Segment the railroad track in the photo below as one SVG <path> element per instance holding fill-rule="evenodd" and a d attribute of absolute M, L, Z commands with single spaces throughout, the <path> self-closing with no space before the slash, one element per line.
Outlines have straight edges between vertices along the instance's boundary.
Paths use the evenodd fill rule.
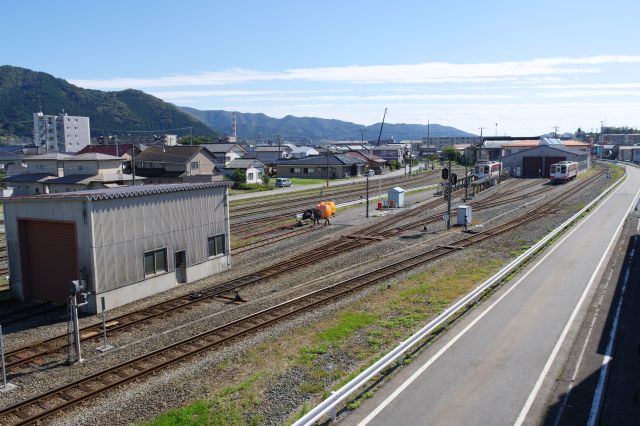
<path fill-rule="evenodd" d="M 236 278 L 210 288 L 162 302 L 134 312 L 110 319 L 107 325 L 109 334 L 123 331 L 142 323 L 187 309 L 191 309 L 202 303 L 207 303 L 225 294 L 246 286 L 258 283 L 289 271 L 347 252 L 359 249 L 369 244 L 392 237 L 412 229 L 441 220 L 442 212 L 402 225 L 397 224 L 444 203 L 442 199 L 438 198 L 426 203 L 419 208 L 404 211 L 363 228 L 351 235 L 344 236 L 329 242 L 322 246 L 289 258 L 250 274 Z M 60 335 L 6 353 L 7 367 L 11 369 L 29 363 L 42 364 L 42 357 L 63 351 L 68 347 L 67 335 Z M 98 323 L 81 329 L 81 341 L 90 341 L 98 339 L 102 332 L 102 324 Z M 454 191 L 453 195 L 460 194 L 463 190 Z M 514 201 L 508 198 L 503 204 Z M 591 180 L 581 182 L 586 186 Z"/>
<path fill-rule="evenodd" d="M 271 218 L 290 217 L 293 212 L 299 212 L 301 208 L 308 207 L 316 203 L 321 199 L 330 199 L 338 202 L 347 201 L 351 201 L 364 195 L 364 185 L 359 184 L 354 188 L 348 188 L 344 192 L 336 193 L 326 193 L 302 197 L 298 199 L 294 199 L 278 200 L 264 207 L 265 204 L 239 207 L 230 209 L 230 215 L 232 219 L 236 219 L 238 224 L 244 223 L 241 219 L 258 215 L 264 213 L 272 213 L 263 218 Z M 426 179 L 434 178 L 435 173 L 428 173 L 406 178 L 392 182 L 386 182 L 381 186 L 385 190 L 399 184 L 409 185 L 414 185 L 418 183 L 424 183 Z M 280 208 L 274 213 L 274 206 L 285 205 L 285 209 Z M 376 188 L 372 185 L 369 190 L 374 191 Z M 410 186 L 406 189 L 412 189 Z"/>
<path fill-rule="evenodd" d="M 542 206 L 505 223 L 479 233 L 466 236 L 447 246 L 441 246 L 334 284 L 226 324 L 138 357 L 71 383 L 58 387 L 40 395 L 6 408 L 0 411 L 0 422 L 4 424 L 22 425 L 38 423 L 60 412 L 115 388 L 142 378 L 229 341 L 253 332 L 281 320 L 286 319 L 369 285 L 393 278 L 398 274 L 407 271 L 456 251 L 504 233 L 531 221 L 544 216 L 553 210 L 552 205 L 558 204 L 559 200 L 555 200 L 550 206 Z"/>
<path fill-rule="evenodd" d="M 281 274 L 334 256 L 341 253 L 351 251 L 380 240 L 384 237 L 373 238 L 342 238 L 331 241 L 320 247 L 289 258 L 253 273 L 233 279 L 208 289 L 168 300 L 134 312 L 116 317 L 109 320 L 107 327 L 109 333 L 120 332 L 142 323 L 186 309 L 191 309 L 199 304 L 213 300 L 217 297 L 243 287 L 260 282 Z M 42 364 L 42 357 L 64 351 L 68 344 L 67 335 L 59 335 L 6 353 L 6 366 L 10 369 L 29 363 Z M 429 209 L 444 202 L 440 199 L 434 199 L 418 209 L 407 210 L 398 214 L 385 218 L 375 224 L 363 229 L 358 233 L 385 229 L 394 224 L 418 214 L 420 210 Z M 81 329 L 81 341 L 89 341 L 95 339 L 102 331 L 102 324 L 98 323 Z"/>
<path fill-rule="evenodd" d="M 24 320 L 36 315 L 40 315 L 56 311 L 60 311 L 62 307 L 45 303 L 23 306 L 10 312 L 7 312 L 0 315 L 0 325 L 4 326 L 16 323 Z"/>

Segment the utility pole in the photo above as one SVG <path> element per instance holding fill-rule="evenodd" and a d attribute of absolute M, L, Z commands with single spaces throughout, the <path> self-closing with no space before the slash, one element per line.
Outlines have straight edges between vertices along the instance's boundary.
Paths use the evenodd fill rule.
<path fill-rule="evenodd" d="M 448 176 L 448 183 L 447 188 L 448 186 L 447 203 L 447 230 L 449 230 L 451 226 L 451 204 L 452 182 L 452 161 L 451 156 L 449 153 L 448 163 L 448 167 L 449 171 Z"/>
<path fill-rule="evenodd" d="M 366 179 L 366 218 L 369 218 L 369 175 L 367 172 Z"/>
<path fill-rule="evenodd" d="M 427 151 L 429 156 L 428 159 L 427 165 L 429 165 L 429 157 L 431 156 L 430 145 L 430 121 L 428 118 L 427 131 L 428 134 L 427 139 Z"/>
<path fill-rule="evenodd" d="M 495 123 L 495 135 L 497 138 L 498 134 L 498 123 Z"/>
<path fill-rule="evenodd" d="M 328 189 L 329 185 L 329 160 L 328 151 L 325 152 L 326 162 L 326 186 Z"/>
<path fill-rule="evenodd" d="M 131 162 L 132 180 L 132 186 L 134 186 L 136 185 L 135 178 L 135 166 L 136 168 L 135 159 L 135 151 L 136 147 L 135 143 L 132 143 L 132 158 Z"/>
<path fill-rule="evenodd" d="M 557 133 L 559 128 L 560 127 L 556 125 L 555 127 L 554 125 L 554 138 L 557 138 Z"/>
<path fill-rule="evenodd" d="M 464 200 L 466 201 L 468 197 L 468 188 L 469 184 L 468 173 L 468 160 L 465 155 L 465 176 L 464 181 L 465 191 L 465 195 Z"/>

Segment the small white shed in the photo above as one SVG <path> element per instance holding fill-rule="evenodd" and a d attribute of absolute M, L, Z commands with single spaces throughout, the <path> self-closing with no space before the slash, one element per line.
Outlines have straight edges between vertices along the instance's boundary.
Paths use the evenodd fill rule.
<path fill-rule="evenodd" d="M 462 226 L 466 225 L 470 225 L 472 221 L 472 207 L 467 205 L 460 205 L 457 209 L 457 225 L 461 225 Z"/>
<path fill-rule="evenodd" d="M 388 203 L 389 207 L 394 208 L 400 208 L 404 206 L 404 196 L 405 190 L 400 187 L 395 187 L 388 190 Z"/>

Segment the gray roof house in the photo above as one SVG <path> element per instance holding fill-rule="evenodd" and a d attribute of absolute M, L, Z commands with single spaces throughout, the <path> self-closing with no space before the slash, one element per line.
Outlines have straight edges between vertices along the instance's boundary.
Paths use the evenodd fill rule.
<path fill-rule="evenodd" d="M 215 163 L 218 168 L 226 167 L 229 163 L 235 159 L 244 157 L 248 152 L 239 144 L 227 143 L 215 143 L 211 144 L 205 144 L 199 145 L 205 148 L 215 156 Z"/>
<path fill-rule="evenodd" d="M 244 171 L 247 183 L 261 183 L 264 172 L 264 164 L 255 158 L 241 158 L 232 160 L 222 171 L 225 176 L 231 176 L 237 170 Z"/>
<path fill-rule="evenodd" d="M 192 146 L 179 145 L 175 146 L 151 146 L 135 157 L 135 174 L 147 177 L 147 182 L 156 184 L 175 183 L 209 182 L 222 180 L 222 176 L 215 164 L 215 157 L 211 152 L 202 146 Z"/>
<path fill-rule="evenodd" d="M 346 154 L 328 154 L 330 155 L 310 156 L 296 159 L 280 160 L 277 163 L 277 177 L 284 177 L 309 178 L 322 178 L 326 177 L 328 172 L 329 178 L 342 178 L 362 175 L 364 169 L 367 163 L 363 160 Z"/>

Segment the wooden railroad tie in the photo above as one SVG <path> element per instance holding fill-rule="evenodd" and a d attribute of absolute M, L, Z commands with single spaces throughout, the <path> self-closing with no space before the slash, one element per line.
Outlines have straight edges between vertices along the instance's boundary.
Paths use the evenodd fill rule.
<path fill-rule="evenodd" d="M 361 239 L 367 240 L 380 241 L 384 240 L 385 238 L 380 236 L 366 235 L 348 235 L 343 237 L 343 238 L 356 240 Z"/>
<path fill-rule="evenodd" d="M 464 249 L 465 248 L 460 246 L 446 245 L 439 245 L 436 247 L 441 248 L 451 249 L 460 250 Z"/>

